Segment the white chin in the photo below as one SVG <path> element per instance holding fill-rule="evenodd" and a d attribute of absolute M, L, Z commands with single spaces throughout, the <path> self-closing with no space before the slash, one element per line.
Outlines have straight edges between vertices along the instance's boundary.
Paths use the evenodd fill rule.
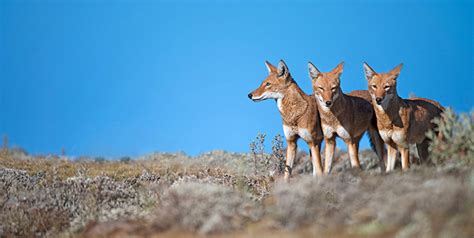
<path fill-rule="evenodd" d="M 256 101 L 260 101 L 268 99 L 276 99 L 281 98 L 284 96 L 280 93 L 272 92 L 265 92 L 265 93 L 260 96 L 261 97 L 256 98 L 252 98 L 252 100 Z"/>
<path fill-rule="evenodd" d="M 261 97 L 259 98 L 252 98 L 253 101 L 256 102 L 262 101 L 266 99 L 266 98 Z"/>

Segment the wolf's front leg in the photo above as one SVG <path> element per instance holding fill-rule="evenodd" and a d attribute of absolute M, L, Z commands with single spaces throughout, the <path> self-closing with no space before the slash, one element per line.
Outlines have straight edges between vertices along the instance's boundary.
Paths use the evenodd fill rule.
<path fill-rule="evenodd" d="M 313 176 L 320 176 L 323 174 L 323 170 L 321 162 L 320 146 L 320 142 L 319 144 L 315 144 L 311 143 L 312 144 L 309 144 L 311 152 L 312 161 L 313 169 Z"/>
<path fill-rule="evenodd" d="M 297 140 L 287 140 L 287 149 L 286 164 L 285 169 L 284 178 L 286 181 L 290 177 L 292 170 L 294 159 L 296 155 L 297 146 L 296 141 Z"/>
<path fill-rule="evenodd" d="M 336 145 L 335 136 L 331 137 L 333 138 L 329 138 L 325 137 L 324 142 L 325 140 L 325 168 L 324 172 L 326 175 L 330 173 L 332 168 L 332 163 L 334 155 L 335 147 Z"/>
<path fill-rule="evenodd" d="M 358 140 L 357 142 L 353 141 L 347 141 L 346 144 L 348 149 L 351 166 L 353 168 L 360 168 L 360 164 L 358 156 Z"/>
<path fill-rule="evenodd" d="M 405 148 L 399 148 L 399 150 L 401 154 L 402 170 L 405 171 L 409 169 L 409 147 Z"/>
<path fill-rule="evenodd" d="M 397 152 L 397 150 L 394 146 L 394 145 L 387 144 L 387 161 L 386 172 L 389 172 L 394 170 L 396 158 Z"/>

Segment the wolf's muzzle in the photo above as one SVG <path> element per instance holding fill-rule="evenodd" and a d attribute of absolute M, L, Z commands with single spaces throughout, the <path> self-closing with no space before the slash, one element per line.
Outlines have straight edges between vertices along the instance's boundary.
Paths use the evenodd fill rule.
<path fill-rule="evenodd" d="M 379 105 L 381 105 L 383 98 L 379 97 L 376 98 L 376 103 Z"/>

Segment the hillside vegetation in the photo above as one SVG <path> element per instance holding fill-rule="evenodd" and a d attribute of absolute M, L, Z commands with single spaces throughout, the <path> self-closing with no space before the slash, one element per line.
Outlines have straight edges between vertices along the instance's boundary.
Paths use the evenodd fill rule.
<path fill-rule="evenodd" d="M 444 139 L 439 141 L 433 134 L 428 135 L 434 140 L 431 146 L 431 160 L 420 165 L 415 163 L 408 172 L 401 172 L 399 167 L 395 172 L 386 174 L 379 171 L 375 154 L 370 151 L 361 151 L 362 170 L 351 170 L 346 152 L 338 151 L 331 176 L 316 178 L 311 177 L 311 165 L 307 154 L 299 152 L 291 180 L 287 184 L 282 179 L 284 156 L 282 138 L 278 136 L 272 140 L 271 153 L 265 153 L 264 143 L 265 135 L 259 135 L 250 145 L 250 153 L 243 154 L 215 151 L 192 157 L 179 153 L 157 153 L 136 158 L 126 158 L 110 161 L 99 158 L 83 158 L 72 160 L 65 156 L 31 156 L 22 150 L 4 148 L 0 153 L 0 237 L 20 236 L 25 237 L 122 237 L 128 235 L 155 237 L 192 237 L 197 234 L 204 236 L 211 234 L 216 237 L 304 237 L 313 236 L 358 237 L 474 237 L 474 113 L 458 115 L 448 111 L 438 123 Z"/>

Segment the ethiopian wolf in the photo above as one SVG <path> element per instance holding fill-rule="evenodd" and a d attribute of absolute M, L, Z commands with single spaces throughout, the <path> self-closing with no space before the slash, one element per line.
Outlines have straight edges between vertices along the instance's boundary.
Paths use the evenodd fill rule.
<path fill-rule="evenodd" d="M 403 99 L 398 96 L 397 91 L 397 80 L 402 67 L 402 63 L 387 73 L 377 73 L 365 62 L 363 66 L 366 77 L 368 81 L 368 87 L 372 100 L 373 107 L 375 111 L 379 133 L 387 146 L 387 166 L 386 170 L 390 171 L 394 169 L 397 150 L 401 153 L 402 167 L 403 171 L 409 168 L 409 144 L 416 144 L 419 156 L 422 161 L 427 159 L 429 142 L 426 136 L 426 132 L 436 126 L 432 123 L 432 119 L 439 116 L 445 109 L 438 103 L 428 99 L 421 98 Z"/>
<path fill-rule="evenodd" d="M 288 145 L 286 155 L 285 179 L 288 179 L 291 174 L 293 164 L 297 149 L 297 141 L 300 137 L 307 143 L 310 148 L 310 155 L 312 159 L 313 169 L 313 176 L 323 174 L 323 169 L 321 163 L 320 146 L 323 138 L 320 123 L 316 100 L 311 96 L 305 94 L 292 77 L 287 66 L 284 61 L 280 60 L 277 68 L 267 61 L 265 63 L 267 67 L 269 75 L 266 77 L 258 88 L 248 94 L 248 97 L 254 101 L 260 101 L 268 99 L 275 99 L 282 118 L 284 134 Z"/>
<path fill-rule="evenodd" d="M 340 84 L 340 79 L 343 69 L 343 62 L 336 66 L 332 71 L 325 73 L 320 72 L 311 62 L 308 62 L 309 72 L 312 83 L 315 98 L 319 104 L 318 106 L 325 143 L 325 173 L 329 174 L 331 171 L 336 143 L 336 136 L 340 137 L 346 144 L 348 149 L 351 166 L 356 168 L 360 167 L 358 156 L 359 144 L 364 132 L 368 130 L 371 143 L 379 158 L 379 165 L 382 171 L 385 170 L 384 151 L 384 144 L 377 130 L 374 111 L 370 102 L 370 96 L 368 92 L 363 90 L 354 91 L 349 94 L 343 93 Z"/>

